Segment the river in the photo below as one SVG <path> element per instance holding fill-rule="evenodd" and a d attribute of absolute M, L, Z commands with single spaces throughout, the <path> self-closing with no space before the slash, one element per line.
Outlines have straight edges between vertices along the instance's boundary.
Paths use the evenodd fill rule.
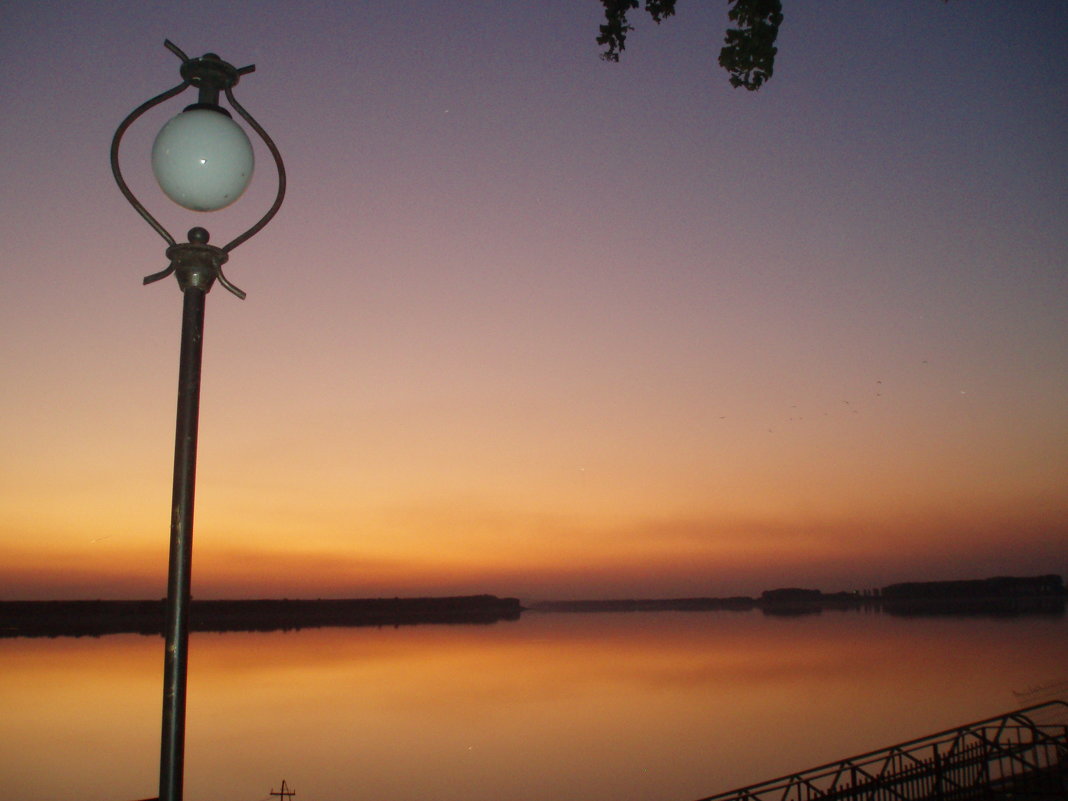
<path fill-rule="evenodd" d="M 258 633 L 194 633 L 191 637 L 185 788 L 186 801 L 265 801 L 285 778 L 297 801 L 568 801 L 687 801 L 1017 709 L 1068 678 L 1068 622 L 1064 616 L 976 617 L 902 617 L 864 611 L 833 611 L 788 617 L 751 612 L 525 613 L 520 620 L 493 624 L 311 629 Z M 133 801 L 157 794 L 163 646 L 159 636 L 111 635 L 101 637 L 0 639 L 0 791 L 19 801 Z"/>

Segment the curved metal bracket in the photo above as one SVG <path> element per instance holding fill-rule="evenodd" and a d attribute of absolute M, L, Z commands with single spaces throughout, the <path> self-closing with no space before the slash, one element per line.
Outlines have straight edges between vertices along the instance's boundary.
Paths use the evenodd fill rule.
<path fill-rule="evenodd" d="M 125 118 L 116 131 L 112 141 L 110 157 L 113 176 L 120 190 L 126 199 L 148 224 L 162 236 L 169 245 L 174 245 L 176 241 L 163 225 L 158 222 L 137 199 L 129 188 L 122 176 L 118 156 L 120 143 L 123 136 L 132 123 L 150 109 L 185 90 L 189 85 L 187 80 L 182 83 L 160 94 L 139 106 Z"/>
<path fill-rule="evenodd" d="M 254 64 L 237 69 L 211 52 L 193 60 L 168 39 L 163 45 L 183 61 L 180 70 L 183 82 L 139 106 L 125 118 L 116 131 L 111 144 L 111 165 L 114 178 L 121 192 L 134 209 L 168 244 L 167 256 L 171 263 L 165 270 L 144 277 L 143 284 L 152 283 L 177 272 L 182 285 L 181 265 L 194 254 L 196 259 L 203 261 L 206 257 L 200 250 L 210 251 L 214 274 L 222 285 L 243 300 L 245 293 L 229 282 L 222 273 L 221 266 L 227 259 L 229 252 L 259 232 L 275 216 L 283 201 L 286 188 L 286 175 L 281 155 L 275 144 L 263 128 L 235 99 L 232 91 L 241 76 L 255 71 Z M 274 201 L 268 211 L 249 229 L 221 248 L 207 245 L 207 232 L 200 228 L 191 230 L 189 243 L 180 244 L 134 195 L 122 176 L 118 156 L 120 143 L 127 129 L 148 110 L 179 94 L 190 86 L 198 87 L 200 100 L 194 107 L 213 107 L 225 112 L 217 103 L 219 92 L 224 92 L 229 103 L 260 137 L 272 155 L 278 175 L 278 187 Z M 210 289 L 210 280 L 204 290 Z M 199 232 L 204 232 L 202 242 Z"/>
<path fill-rule="evenodd" d="M 271 207 L 263 217 L 249 229 L 226 245 L 221 249 L 228 253 L 260 231 L 275 216 L 283 201 L 286 189 L 286 175 L 284 165 L 279 151 L 272 139 L 253 117 L 235 99 L 232 92 L 232 87 L 226 87 L 225 92 L 228 102 L 260 137 L 264 141 L 274 160 L 278 176 L 278 187 L 275 199 Z"/>

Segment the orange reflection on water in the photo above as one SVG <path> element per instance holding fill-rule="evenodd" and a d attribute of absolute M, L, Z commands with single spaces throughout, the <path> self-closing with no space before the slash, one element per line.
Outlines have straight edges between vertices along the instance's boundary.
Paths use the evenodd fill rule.
<path fill-rule="evenodd" d="M 117 635 L 104 638 L 0 639 L 0 776 L 4 777 L 12 798 L 28 799 L 49 798 L 143 798 L 158 778 L 162 661 L 162 640 L 134 635 Z"/>
<path fill-rule="evenodd" d="M 1061 677 L 1068 650 L 1064 619 L 902 619 L 879 615 L 832 613 L 800 618 L 773 618 L 752 612 L 576 615 L 528 613 L 518 622 L 484 626 L 330 629 L 248 634 L 195 634 L 191 642 L 186 798 L 261 798 L 284 777 L 309 801 L 371 797 L 379 799 L 616 799 L 685 801 L 1020 707 L 1011 692 Z M 14 778 L 19 798 L 139 798 L 153 793 L 158 745 L 159 685 L 163 643 L 157 638 L 108 637 L 97 640 L 0 641 L 5 677 L 3 739 L 17 744 L 0 759 L 0 773 Z"/>

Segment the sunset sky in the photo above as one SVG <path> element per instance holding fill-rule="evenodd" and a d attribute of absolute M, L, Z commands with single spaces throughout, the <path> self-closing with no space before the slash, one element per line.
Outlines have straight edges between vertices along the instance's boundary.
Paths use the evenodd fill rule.
<path fill-rule="evenodd" d="M 726 2 L 679 0 L 679 14 L 658 26 L 639 13 L 620 64 L 599 61 L 597 0 L 430 2 L 15 2 L 0 10 L 0 59 L 6 71 L 0 189 L 5 288 L 0 295 L 0 599 L 157 598 L 165 594 L 181 296 L 172 278 L 143 288 L 140 278 L 165 267 L 164 243 L 123 200 L 111 177 L 107 154 L 115 128 L 134 107 L 181 80 L 167 37 L 192 56 L 214 51 L 236 66 L 257 65 L 235 93 L 275 138 L 288 166 L 289 192 L 277 220 L 233 253 L 225 270 L 247 301 L 217 288 L 208 296 L 193 571 L 193 597 L 329 597 L 491 593 L 530 599 L 753 594 L 778 585 L 857 590 L 905 580 L 1068 572 L 1068 10 L 1064 1 L 787 0 L 774 79 L 756 94 L 733 89 L 715 62 L 726 25 Z M 262 146 L 251 191 L 228 211 L 201 215 L 175 207 L 152 182 L 148 152 L 160 125 L 196 97 L 191 91 L 140 120 L 124 139 L 121 156 L 129 184 L 178 239 L 200 224 L 222 245 L 269 206 L 276 180 Z"/>

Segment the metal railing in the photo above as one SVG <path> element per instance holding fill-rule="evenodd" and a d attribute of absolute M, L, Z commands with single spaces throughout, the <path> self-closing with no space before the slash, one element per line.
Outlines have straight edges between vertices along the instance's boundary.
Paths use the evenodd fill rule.
<path fill-rule="evenodd" d="M 1025 708 L 994 718 L 988 719 L 758 784 L 700 799 L 704 801 L 963 801 L 1008 795 L 1059 798 L 1068 797 L 1068 702 L 1057 700 Z"/>

